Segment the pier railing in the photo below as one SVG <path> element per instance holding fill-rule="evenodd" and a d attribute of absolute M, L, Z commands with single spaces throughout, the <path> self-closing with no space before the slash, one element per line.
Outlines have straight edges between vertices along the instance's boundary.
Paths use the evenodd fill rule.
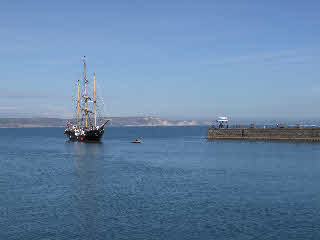
<path fill-rule="evenodd" d="M 221 127 L 214 125 L 211 126 L 211 128 L 216 129 L 245 129 L 250 128 L 250 129 L 254 128 L 263 129 L 275 129 L 282 128 L 280 129 L 287 128 L 291 129 L 304 128 L 320 128 L 320 126 L 316 125 L 303 125 L 297 124 L 293 125 L 291 124 L 287 125 L 281 124 L 265 124 L 267 125 L 259 124 L 258 125 L 252 124 L 235 124 L 231 125 L 228 125 Z"/>

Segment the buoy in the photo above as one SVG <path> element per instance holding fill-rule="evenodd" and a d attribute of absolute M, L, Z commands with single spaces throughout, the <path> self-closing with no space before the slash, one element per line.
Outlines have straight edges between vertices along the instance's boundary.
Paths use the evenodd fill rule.
<path fill-rule="evenodd" d="M 81 141 L 83 141 L 83 138 L 81 136 Z"/>

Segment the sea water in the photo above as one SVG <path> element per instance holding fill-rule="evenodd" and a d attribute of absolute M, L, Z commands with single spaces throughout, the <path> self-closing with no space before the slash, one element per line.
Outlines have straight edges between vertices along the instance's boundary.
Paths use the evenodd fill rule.
<path fill-rule="evenodd" d="M 46 128 L 0 129 L 0 239 L 22 239 L 26 240 L 45 239 L 242 239 L 320 239 L 320 143 L 244 141 L 206 141 L 206 127 L 107 127 L 101 144 L 68 142 L 63 134 L 63 128 Z M 131 144 L 136 137 L 142 137 L 143 144 Z"/>

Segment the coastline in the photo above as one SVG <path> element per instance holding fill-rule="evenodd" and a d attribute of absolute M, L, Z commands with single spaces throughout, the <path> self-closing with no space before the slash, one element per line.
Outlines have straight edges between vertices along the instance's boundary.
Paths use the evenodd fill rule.
<path fill-rule="evenodd" d="M 104 122 L 108 119 L 112 121 L 107 126 L 118 127 L 136 127 L 140 126 L 142 127 L 151 126 L 149 127 L 156 126 L 209 126 L 211 121 L 177 120 L 171 120 L 161 119 L 158 117 L 116 117 L 104 118 L 106 117 L 97 119 L 100 122 Z M 76 119 L 51 118 L 42 118 L 0 118 L 0 128 L 21 128 L 44 127 L 65 127 L 68 122 L 76 122 Z"/>
<path fill-rule="evenodd" d="M 202 125 L 198 124 L 200 125 L 109 125 L 108 127 L 120 128 L 123 127 L 208 127 L 211 125 Z M 21 128 L 65 128 L 65 126 L 56 126 L 50 125 L 46 126 L 42 125 L 23 125 L 21 126 L 0 126 L 0 129 L 4 129 Z"/>

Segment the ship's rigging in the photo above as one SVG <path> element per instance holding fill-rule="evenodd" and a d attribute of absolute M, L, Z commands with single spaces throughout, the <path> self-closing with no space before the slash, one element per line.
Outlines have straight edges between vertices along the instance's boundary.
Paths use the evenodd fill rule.
<path fill-rule="evenodd" d="M 99 140 L 103 134 L 105 125 L 108 121 L 103 124 L 99 126 L 97 122 L 97 107 L 96 84 L 96 76 L 94 72 L 93 79 L 93 97 L 90 96 L 89 93 L 87 73 L 86 59 L 85 56 L 82 59 L 84 68 L 83 73 L 83 89 L 81 92 L 81 83 L 79 79 L 77 82 L 77 88 L 76 111 L 76 125 L 68 124 L 64 134 L 68 134 L 70 140 L 78 140 L 82 141 L 89 140 Z M 92 120 L 92 115 L 94 119 Z"/>

